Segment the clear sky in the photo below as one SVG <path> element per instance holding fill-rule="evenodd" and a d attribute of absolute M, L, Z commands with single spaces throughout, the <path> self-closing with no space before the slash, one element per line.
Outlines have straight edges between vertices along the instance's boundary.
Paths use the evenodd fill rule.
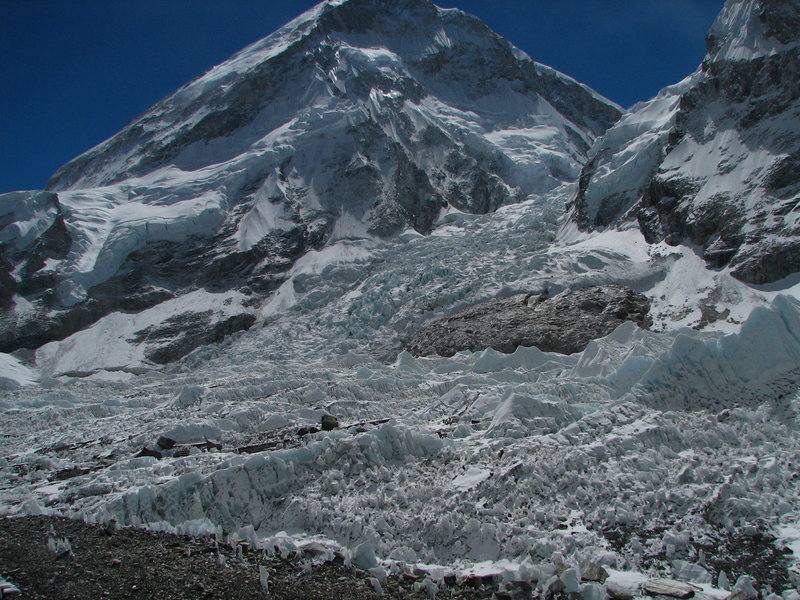
<path fill-rule="evenodd" d="M 314 4 L 316 0 L 0 0 L 0 192 L 22 189 L 42 189 L 50 175 L 64 163 L 116 133 L 155 102 L 250 43 L 264 37 Z M 704 56 L 704 37 L 724 0 L 434 0 L 439 6 L 460 8 L 477 16 L 532 57 L 575 78 L 625 107 L 653 96 L 663 87 L 681 80 L 698 66 Z"/>

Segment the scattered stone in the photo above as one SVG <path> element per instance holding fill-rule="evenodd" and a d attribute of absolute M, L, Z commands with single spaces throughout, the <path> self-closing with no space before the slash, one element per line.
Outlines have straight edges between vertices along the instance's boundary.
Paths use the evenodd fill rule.
<path fill-rule="evenodd" d="M 683 599 L 691 598 L 696 592 L 701 590 L 695 586 L 682 582 L 670 579 L 651 579 L 644 583 L 642 588 L 645 593 L 652 596 L 666 596 Z"/>
<path fill-rule="evenodd" d="M 199 449 L 208 451 L 214 449 L 220 452 L 223 448 L 222 443 L 211 440 L 207 440 L 204 442 L 190 445 L 193 447 L 199 448 Z"/>
<path fill-rule="evenodd" d="M 581 580 L 584 581 L 604 583 L 610 574 L 598 563 L 591 561 L 585 561 L 581 566 L 580 570 L 581 574 Z"/>
<path fill-rule="evenodd" d="M 53 477 L 54 480 L 61 481 L 69 479 L 90 473 L 92 469 L 84 468 L 68 468 L 57 472 L 55 474 Z"/>
<path fill-rule="evenodd" d="M 488 574 L 486 575 L 471 575 L 466 578 L 465 583 L 469 586 L 478 589 L 485 587 L 493 587 L 496 582 L 496 576 L 492 574 Z"/>
<path fill-rule="evenodd" d="M 103 528 L 104 535 L 112 536 L 117 532 L 118 528 L 118 524 L 116 519 L 112 517 L 108 521 Z"/>
<path fill-rule="evenodd" d="M 313 569 L 298 576 L 298 565 L 310 559 L 301 552 L 281 557 L 239 544 L 235 552 L 227 543 L 219 549 L 225 555 L 227 567 L 223 570 L 215 569 L 216 549 L 210 538 L 195 538 L 122 527 L 112 536 L 105 535 L 102 525 L 91 525 L 82 521 L 42 516 L 0 518 L 0 572 L 24 592 L 22 597 L 55 600 L 97 599 L 126 600 L 133 598 L 161 599 L 174 598 L 224 598 L 228 600 L 253 600 L 260 597 L 282 600 L 328 600 L 339 598 L 354 600 L 406 599 L 411 597 L 410 585 L 403 582 L 400 575 L 387 575 L 383 569 L 373 569 L 367 574 L 355 574 L 340 552 L 335 560 L 315 560 Z M 58 532 L 53 538 L 64 536 L 71 541 L 74 558 L 56 558 L 44 544 L 52 524 Z M 452 597 L 462 600 L 482 600 L 492 594 L 486 590 L 473 590 L 457 585 L 454 579 Z M 268 597 L 261 595 L 260 567 L 267 570 Z M 382 586 L 384 594 L 377 594 L 366 577 L 374 577 Z M 430 594 L 426 586 L 421 592 Z"/>
<path fill-rule="evenodd" d="M 321 426 L 323 431 L 329 431 L 335 429 L 339 427 L 339 422 L 337 418 L 331 415 L 326 414 L 322 416 L 321 421 Z"/>
<path fill-rule="evenodd" d="M 157 440 L 156 444 L 160 448 L 164 450 L 169 450 L 173 449 L 176 445 L 176 441 L 170 438 L 164 436 L 160 436 Z"/>
<path fill-rule="evenodd" d="M 530 598 L 533 590 L 533 586 L 530 581 L 522 580 L 514 580 L 516 581 L 511 581 L 506 584 L 506 588 L 511 597 L 515 598 L 519 597 Z"/>
<path fill-rule="evenodd" d="M 329 553 L 329 550 L 323 545 L 318 542 L 310 542 L 300 546 L 303 553 L 310 556 L 323 556 Z"/>
<path fill-rule="evenodd" d="M 263 452 L 269 450 L 275 449 L 280 445 L 280 441 L 272 441 L 268 442 L 250 445 L 237 448 L 236 451 L 239 453 L 249 454 Z"/>

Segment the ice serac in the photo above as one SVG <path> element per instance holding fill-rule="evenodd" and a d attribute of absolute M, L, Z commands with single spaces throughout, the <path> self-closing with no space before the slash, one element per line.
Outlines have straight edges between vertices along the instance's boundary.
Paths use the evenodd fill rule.
<path fill-rule="evenodd" d="M 330 0 L 316 6 L 270 36 L 250 46 L 161 101 L 113 137 L 62 167 L 50 180 L 47 191 L 3 195 L 0 226 L 3 326 L 0 351 L 30 348 L 67 337 L 110 313 L 130 314 L 150 310 L 147 328 L 131 332 L 129 339 L 146 345 L 159 336 L 158 362 L 177 358 L 200 342 L 180 332 L 181 324 L 224 332 L 249 327 L 259 303 L 285 281 L 292 266 L 309 251 L 352 239 L 383 240 L 410 229 L 426 235 L 443 209 L 482 214 L 575 183 L 593 140 L 620 116 L 618 108 L 579 83 L 532 60 L 470 15 L 454 9 L 439 9 L 427 0 Z M 155 308 L 202 289 L 217 303 L 220 294 L 232 293 L 223 313 L 195 305 L 196 318 L 178 318 L 173 308 L 163 311 L 172 321 L 158 325 L 151 317 Z"/>
<path fill-rule="evenodd" d="M 713 268 L 727 267 L 742 281 L 758 284 L 776 281 L 800 269 L 800 39 L 800 3 L 796 0 L 728 0 L 707 37 L 707 54 L 700 68 L 683 82 L 667 88 L 651 101 L 636 105 L 592 147 L 591 158 L 582 172 L 574 217 L 584 228 L 618 226 L 636 222 L 650 242 L 664 240 L 673 245 L 688 241 L 701 247 L 706 262 Z"/>

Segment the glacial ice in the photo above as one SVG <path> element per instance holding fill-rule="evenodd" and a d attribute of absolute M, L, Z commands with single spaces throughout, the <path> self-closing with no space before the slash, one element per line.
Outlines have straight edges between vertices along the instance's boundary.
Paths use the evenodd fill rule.
<path fill-rule="evenodd" d="M 65 378 L 63 392 L 7 390 L 3 396 L 4 461 L 0 499 L 4 512 L 54 509 L 87 519 L 187 532 L 244 532 L 250 526 L 257 542 L 284 532 L 298 540 L 310 535 L 351 550 L 354 562 L 391 565 L 395 561 L 447 565 L 465 574 L 476 565 L 507 565 L 498 571 L 519 574 L 520 565 L 546 565 L 559 555 L 572 564 L 602 555 L 625 571 L 647 569 L 648 559 L 664 550 L 670 559 L 662 568 L 697 580 L 693 543 L 680 532 L 691 531 L 695 542 L 743 532 L 749 527 L 790 540 L 800 517 L 799 483 L 790 477 L 800 458 L 797 430 L 800 371 L 800 302 L 779 294 L 769 305 L 755 309 L 736 334 L 690 331 L 644 332 L 629 323 L 570 357 L 523 348 L 508 356 L 492 351 L 416 359 L 405 353 L 394 363 L 377 362 L 366 354 L 335 358 L 342 349 L 321 347 L 307 355 L 263 354 L 265 330 L 246 334 L 231 350 L 234 358 L 208 351 L 201 369 L 174 367 L 164 374 L 141 374 L 128 383 Z M 212 438 L 224 448 L 156 458 L 131 456 L 162 434 L 184 445 Z M 646 532 L 665 526 L 668 532 L 641 545 L 635 536 L 618 548 L 610 545 L 606 532 L 629 527 Z M 323 411 L 338 415 L 342 428 L 296 438 L 297 427 L 317 422 Z M 79 465 L 90 470 L 53 486 L 44 474 Z M 267 439 L 279 442 L 277 447 L 248 456 L 231 450 Z M 319 313 L 293 312 L 294 332 Z M 234 356 L 250 360 L 245 373 Z"/>

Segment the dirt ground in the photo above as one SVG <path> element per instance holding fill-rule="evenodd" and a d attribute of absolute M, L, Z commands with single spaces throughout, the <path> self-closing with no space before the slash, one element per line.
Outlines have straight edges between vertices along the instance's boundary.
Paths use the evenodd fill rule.
<path fill-rule="evenodd" d="M 20 599 L 75 600 L 136 599 L 161 600 L 239 599 L 312 600 L 364 600 L 394 598 L 428 598 L 427 594 L 413 593 L 414 578 L 390 578 L 381 594 L 374 590 L 370 581 L 339 561 L 308 567 L 309 561 L 298 557 L 284 559 L 264 556 L 263 552 L 244 552 L 239 556 L 228 546 L 220 547 L 223 565 L 213 539 L 185 537 L 126 528 L 110 533 L 102 527 L 62 518 L 33 516 L 18 518 L 0 518 L 0 575 L 23 591 Z M 492 597 L 492 589 L 465 588 L 444 590 L 440 596 L 474 600 Z M 72 552 L 59 555 L 48 548 L 51 526 L 55 533 L 54 540 L 67 539 Z M 259 582 L 259 565 L 265 565 L 269 572 L 269 594 L 263 594 Z"/>

